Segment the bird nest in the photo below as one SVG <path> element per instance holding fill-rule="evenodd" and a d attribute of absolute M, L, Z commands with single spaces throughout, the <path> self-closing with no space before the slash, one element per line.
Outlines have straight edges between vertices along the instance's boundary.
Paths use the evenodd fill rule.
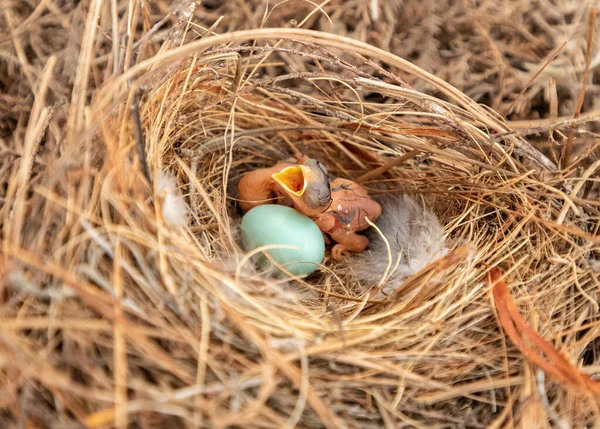
<path fill-rule="evenodd" d="M 15 214 L 25 235 L 5 244 L 7 287 L 4 315 L 9 320 L 1 346 L 14 360 L 3 370 L 13 378 L 28 373 L 25 402 L 46 407 L 37 422 L 59 415 L 63 422 L 78 421 L 95 428 L 136 422 L 143 427 L 400 427 L 499 427 L 511 422 L 568 421 L 579 427 L 594 421 L 595 403 L 559 378 L 547 377 L 506 338 L 497 317 L 488 274 L 493 266 L 506 272 L 505 281 L 524 319 L 574 363 L 595 364 L 597 301 L 596 253 L 597 209 L 580 195 L 588 169 L 577 179 L 569 178 L 496 115 L 436 77 L 393 55 L 360 42 L 328 34 L 292 29 L 246 31 L 205 38 L 164 51 L 130 68 L 99 91 L 73 142 L 51 162 L 65 180 L 53 181 L 51 177 L 31 195 L 16 194 L 30 206 Z M 406 279 L 394 293 L 383 297 L 374 294 L 387 280 L 384 271 L 378 284 L 367 284 L 355 275 L 352 254 L 334 262 L 328 252 L 319 270 L 307 278 L 270 278 L 257 271 L 241 249 L 237 232 L 240 216 L 234 186 L 243 173 L 300 154 L 321 160 L 334 176 L 360 180 L 375 198 L 390 194 L 425 198 L 443 224 L 448 254 Z M 417 91 L 379 64 L 393 68 L 445 95 L 445 101 Z M 135 148 L 144 147 L 141 164 Z M 308 72 L 294 72 L 297 62 Z"/>

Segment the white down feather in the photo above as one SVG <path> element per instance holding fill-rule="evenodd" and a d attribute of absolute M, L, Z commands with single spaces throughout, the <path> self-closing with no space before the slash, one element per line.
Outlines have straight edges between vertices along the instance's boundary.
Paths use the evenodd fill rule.
<path fill-rule="evenodd" d="M 379 202 L 382 206 L 382 213 L 376 222 L 377 226 L 388 241 L 391 249 L 392 265 L 385 285 L 382 290 L 383 294 L 388 295 L 400 286 L 404 280 L 422 269 L 437 259 L 448 254 L 445 244 L 443 229 L 436 215 L 422 204 L 410 197 L 404 196 L 389 196 Z M 358 278 L 368 285 L 374 285 L 380 282 L 389 263 L 389 252 L 385 242 L 379 233 L 372 228 L 366 234 L 371 241 L 367 250 L 353 257 L 353 269 Z"/>
<path fill-rule="evenodd" d="M 162 196 L 162 215 L 166 224 L 173 226 L 187 226 L 189 209 L 183 197 L 177 188 L 175 179 L 171 176 L 161 172 L 158 175 L 156 183 L 157 193 Z"/>

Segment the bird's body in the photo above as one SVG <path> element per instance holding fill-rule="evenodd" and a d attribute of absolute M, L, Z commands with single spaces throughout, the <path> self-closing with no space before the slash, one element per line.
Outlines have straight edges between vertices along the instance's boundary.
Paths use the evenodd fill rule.
<path fill-rule="evenodd" d="M 245 174 L 241 179 L 238 185 L 239 203 L 241 209 L 246 212 L 255 207 L 260 205 L 272 203 L 277 203 L 285 205 L 292 205 L 291 199 L 286 195 L 281 186 L 272 176 L 285 168 L 294 166 L 295 164 L 287 162 L 281 162 L 269 168 L 264 168 L 251 171 Z"/>
<path fill-rule="evenodd" d="M 381 206 L 369 197 L 366 189 L 351 180 L 336 178 L 331 182 L 332 202 L 329 208 L 322 214 L 313 218 L 321 230 L 337 243 L 332 249 L 332 255 L 334 259 L 340 258 L 345 251 L 362 252 L 367 248 L 369 241 L 367 237 L 355 233 L 371 227 L 365 218 L 374 223 L 381 214 Z"/>

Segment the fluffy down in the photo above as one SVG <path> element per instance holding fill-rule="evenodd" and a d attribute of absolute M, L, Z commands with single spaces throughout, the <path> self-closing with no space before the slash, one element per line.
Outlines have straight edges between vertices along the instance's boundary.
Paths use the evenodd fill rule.
<path fill-rule="evenodd" d="M 189 209 L 176 186 L 176 183 L 174 178 L 164 173 L 159 173 L 156 184 L 157 192 L 162 198 L 162 214 L 166 224 L 173 226 L 185 226 L 187 225 Z"/>
<path fill-rule="evenodd" d="M 419 271 L 435 260 L 447 254 L 444 240 L 443 229 L 434 213 L 418 202 L 407 196 L 391 196 L 379 201 L 383 208 L 382 213 L 376 224 L 388 241 L 391 248 L 392 260 L 392 267 L 381 293 L 388 295 L 400 286 L 404 279 Z M 370 243 L 369 248 L 364 252 L 355 256 L 353 265 L 355 274 L 365 283 L 370 285 L 379 283 L 389 262 L 389 254 L 386 244 L 380 234 L 371 227 L 367 233 Z"/>

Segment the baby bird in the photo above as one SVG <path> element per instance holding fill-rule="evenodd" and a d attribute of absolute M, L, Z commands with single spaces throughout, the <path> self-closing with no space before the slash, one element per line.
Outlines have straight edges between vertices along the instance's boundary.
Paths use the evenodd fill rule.
<path fill-rule="evenodd" d="M 371 227 L 366 218 L 374 223 L 381 214 L 382 208 L 378 203 L 369 197 L 366 189 L 351 180 L 336 178 L 331 182 L 332 202 L 329 208 L 320 215 L 312 217 L 323 233 L 327 234 L 336 243 L 332 249 L 332 257 L 339 260 L 345 252 L 362 252 L 369 246 L 369 240 L 366 236 L 355 233 Z"/>
<path fill-rule="evenodd" d="M 332 240 L 337 243 L 332 247 L 332 257 L 339 260 L 345 252 L 363 252 L 370 242 L 365 236 L 356 233 L 370 227 L 367 218 L 374 223 L 381 213 L 381 206 L 369 197 L 366 189 L 351 180 L 335 178 L 332 182 L 325 166 L 317 160 L 304 158 L 302 164 L 295 164 L 287 162 L 279 163 L 272 167 L 249 172 L 242 178 L 238 186 L 241 207 L 245 212 L 258 205 L 264 204 L 274 198 L 281 204 L 287 204 L 314 220 L 323 233 L 327 241 Z"/>
<path fill-rule="evenodd" d="M 301 164 L 288 161 L 278 163 L 272 167 L 255 170 L 247 173 L 243 176 L 238 185 L 239 203 L 242 210 L 246 212 L 257 206 L 275 201 L 277 203 L 295 207 L 300 212 L 308 216 L 318 215 L 326 210 L 331 202 L 331 193 L 329 177 L 326 167 L 317 160 L 305 158 Z"/>

